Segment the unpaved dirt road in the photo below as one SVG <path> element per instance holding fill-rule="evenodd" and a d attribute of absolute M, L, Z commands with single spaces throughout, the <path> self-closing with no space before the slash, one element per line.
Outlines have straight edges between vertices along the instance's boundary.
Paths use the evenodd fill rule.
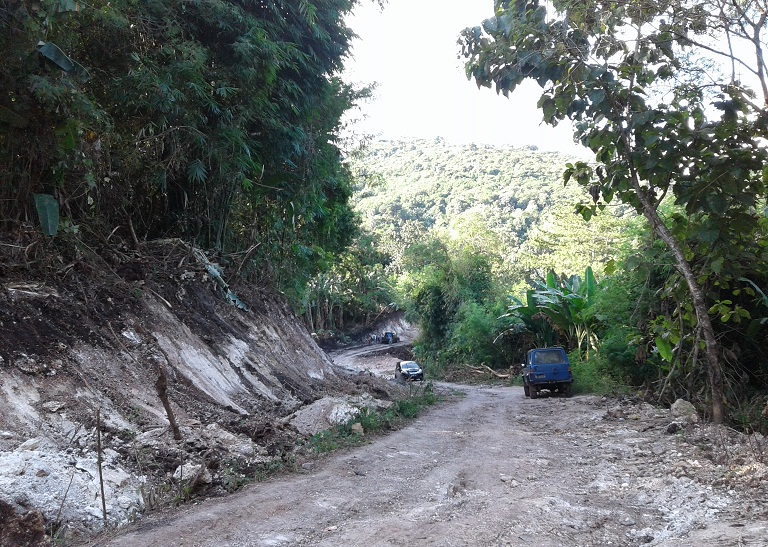
<path fill-rule="evenodd" d="M 691 426 L 670 435 L 670 413 L 642 403 L 624 403 L 592 397 L 526 399 L 520 387 L 460 387 L 464 394 L 442 403 L 405 428 L 352 451 L 332 454 L 303 474 L 290 474 L 251 486 L 237 494 L 183 508 L 169 517 L 150 517 L 119 536 L 88 544 L 110 546 L 500 546 L 615 546 L 646 545 L 689 546 L 768 545 L 768 515 L 765 468 L 752 440 L 708 426 Z M 720 442 L 729 455 L 727 463 L 718 465 Z"/>

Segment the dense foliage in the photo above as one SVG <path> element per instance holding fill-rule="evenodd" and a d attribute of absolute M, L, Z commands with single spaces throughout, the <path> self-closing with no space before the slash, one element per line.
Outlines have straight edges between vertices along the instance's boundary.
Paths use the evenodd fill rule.
<path fill-rule="evenodd" d="M 0 51 L 4 60 L 0 73 L 0 227 L 3 237 L 38 224 L 38 212 L 45 232 L 107 237 L 136 246 L 148 238 L 179 237 L 223 254 L 239 253 L 243 273 L 253 264 L 260 274 L 274 278 L 282 288 L 297 294 L 308 276 L 321 268 L 328 252 L 340 250 L 355 236 L 354 216 L 347 203 L 352 189 L 336 143 L 341 114 L 366 92 L 353 90 L 338 78 L 353 33 L 342 21 L 356 0 L 208 0 L 201 2 L 110 0 L 83 4 L 70 0 L 6 1 L 0 4 Z"/>
<path fill-rule="evenodd" d="M 433 140 L 376 141 L 351 162 L 357 190 L 353 199 L 377 250 L 389 257 L 383 273 L 388 276 L 391 295 L 422 330 L 416 353 L 432 371 L 448 374 L 457 367 L 485 365 L 502 369 L 522 361 L 524 351 L 535 342 L 536 335 L 524 329 L 518 318 L 508 314 L 509 296 L 524 297 L 525 291 L 545 279 L 552 268 L 569 276 L 594 270 L 600 277 L 624 257 L 643 236 L 626 216 L 626 208 L 612 207 L 587 222 L 576 212 L 576 205 L 588 203 L 589 195 L 575 186 L 562 185 L 561 166 L 575 158 L 557 153 L 541 152 L 532 147 L 519 148 L 478 145 L 450 145 L 437 138 Z M 381 274 L 370 270 L 374 278 Z"/>
<path fill-rule="evenodd" d="M 521 363 L 524 350 L 541 345 L 562 345 L 570 349 L 577 375 L 577 390 L 609 391 L 634 386 L 652 400 L 669 404 L 680 397 L 705 403 L 706 368 L 701 366 L 702 340 L 688 323 L 693 313 L 686 287 L 665 244 L 621 207 L 607 206 L 586 221 L 574 211 L 581 205 L 594 203 L 576 187 L 564 187 L 555 165 L 547 176 L 530 179 L 516 176 L 513 165 L 531 165 L 527 172 L 543 171 L 554 155 L 528 149 L 458 146 L 422 141 L 377 142 L 351 166 L 365 175 L 356 180 L 358 192 L 354 199 L 367 227 L 374 231 L 368 244 L 387 259 L 383 268 L 371 272 L 379 288 L 386 280 L 387 296 L 379 300 L 380 308 L 394 298 L 422 331 L 415 350 L 430 374 L 451 376 L 469 366 L 487 365 L 500 370 Z M 727 417 L 745 428 L 768 429 L 768 422 L 762 414 L 768 383 L 768 311 L 765 276 L 768 223 L 763 213 L 752 236 L 754 250 L 733 249 L 740 259 L 713 266 L 721 271 L 717 284 L 707 284 L 707 296 L 716 300 L 710 311 L 726 364 Z M 713 261 L 701 246 L 693 224 L 684 224 L 685 210 L 668 197 L 659 208 L 660 215 L 679 232 L 686 232 L 696 269 Z M 458 182 L 437 167 L 474 160 L 480 170 L 500 169 L 493 177 L 478 176 L 474 185 Z M 484 200 L 492 191 L 547 196 L 550 202 L 534 208 L 523 201 L 510 214 L 503 200 Z M 417 171 L 401 168 L 426 154 L 434 158 Z M 453 218 L 432 204 L 442 201 L 456 208 Z M 562 167 L 574 158 L 558 157 Z"/>
<path fill-rule="evenodd" d="M 480 86 L 492 86 L 507 96 L 525 79 L 533 79 L 544 88 L 539 103 L 545 123 L 573 122 L 576 139 L 595 154 L 596 166 L 580 161 L 567 166 L 565 180 L 574 180 L 592 192 L 594 203 L 581 209 L 586 219 L 616 197 L 645 217 L 654 235 L 664 242 L 675 269 L 666 279 L 664 296 L 673 296 L 679 305 L 661 326 L 656 348 L 665 358 L 672 358 L 671 345 L 698 358 L 700 340 L 710 388 L 709 402 L 715 422 L 724 419 L 730 365 L 709 312 L 715 311 L 724 319 L 752 316 L 732 306 L 733 299 L 749 286 L 738 279 L 747 275 L 765 286 L 764 230 L 766 187 L 764 179 L 768 154 L 763 144 L 768 128 L 768 116 L 753 92 L 737 78 L 736 65 L 751 70 L 764 95 L 763 105 L 768 98 L 763 53 L 766 11 L 762 1 L 707 1 L 668 0 L 631 3 L 561 0 L 551 2 L 502 0 L 495 3 L 495 14 L 480 26 L 464 31 L 461 42 L 468 75 Z M 667 195 L 680 207 L 670 218 L 663 218 L 658 209 Z M 715 54 L 731 66 L 731 75 L 721 76 L 707 57 Z M 740 57 L 739 41 L 751 52 Z M 715 40 L 727 41 L 729 49 L 717 47 Z M 688 332 L 692 338 L 687 346 L 681 345 Z"/>
<path fill-rule="evenodd" d="M 603 224 L 589 224 L 573 214 L 575 205 L 589 203 L 589 195 L 577 187 L 562 185 L 562 166 L 575 158 L 564 154 L 538 151 L 533 147 L 520 148 L 485 145 L 450 145 L 439 138 L 434 140 L 379 141 L 371 144 L 362 156 L 352 161 L 356 187 L 354 202 L 366 228 L 379 236 L 379 246 L 393 257 L 393 268 L 399 268 L 404 250 L 414 243 L 421 242 L 428 233 L 444 232 L 445 236 L 482 249 L 491 258 L 496 273 L 512 275 L 515 283 L 526 276 L 535 277 L 545 273 L 552 261 L 547 259 L 556 253 L 559 268 L 568 261 L 568 274 L 583 272 L 588 265 L 598 268 L 617 255 L 618 240 L 612 238 L 623 226 L 626 209 L 614 208 L 598 220 Z M 572 239 L 566 243 L 547 241 L 547 234 L 569 233 Z"/>

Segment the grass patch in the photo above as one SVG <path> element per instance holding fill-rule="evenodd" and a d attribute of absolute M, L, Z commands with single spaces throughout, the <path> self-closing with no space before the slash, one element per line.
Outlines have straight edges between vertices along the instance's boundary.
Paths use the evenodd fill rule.
<path fill-rule="evenodd" d="M 519 374 L 514 374 L 510 376 L 509 380 L 507 380 L 507 384 L 511 386 L 514 386 L 521 387 L 525 384 L 523 382 L 523 378 L 522 374 L 517 373 Z"/>
<path fill-rule="evenodd" d="M 627 390 L 624 386 L 615 380 L 605 369 L 605 365 L 598 359 L 582 359 L 578 354 L 578 350 L 569 354 L 569 359 L 573 376 L 574 376 L 573 393 L 578 394 L 587 394 L 608 395 Z"/>
<path fill-rule="evenodd" d="M 388 409 L 381 411 L 375 411 L 368 409 L 363 409 L 360 414 L 347 423 L 336 426 L 312 436 L 309 440 L 310 447 L 317 453 L 325 453 L 362 444 L 365 440 L 365 434 L 375 434 L 400 428 L 406 423 L 420 415 L 424 408 L 434 405 L 439 399 L 431 382 L 427 382 L 420 385 L 410 382 L 408 396 L 393 403 Z"/>

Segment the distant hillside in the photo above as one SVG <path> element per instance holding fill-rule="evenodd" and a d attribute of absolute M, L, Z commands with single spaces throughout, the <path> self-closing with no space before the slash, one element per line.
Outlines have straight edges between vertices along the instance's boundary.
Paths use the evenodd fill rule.
<path fill-rule="evenodd" d="M 381 233 L 387 233 L 406 243 L 413 233 L 436 226 L 448 227 L 463 215 L 480 215 L 507 244 L 518 244 L 525 240 L 529 228 L 541 218 L 542 213 L 556 206 L 576 203 L 585 195 L 575 183 L 564 187 L 562 176 L 565 164 L 576 159 L 562 153 L 537 151 L 534 147 L 518 148 L 487 145 L 448 145 L 438 138 L 434 140 L 380 141 L 372 143 L 363 154 L 351 161 L 356 177 L 355 207 L 361 213 L 368 228 Z"/>

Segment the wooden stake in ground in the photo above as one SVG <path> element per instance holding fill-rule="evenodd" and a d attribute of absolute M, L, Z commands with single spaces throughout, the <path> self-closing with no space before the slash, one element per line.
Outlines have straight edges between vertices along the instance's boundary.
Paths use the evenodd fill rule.
<path fill-rule="evenodd" d="M 100 410 L 96 409 L 96 414 L 97 446 L 97 463 L 100 487 L 102 511 L 105 528 L 107 525 L 107 514 L 102 466 L 102 452 L 101 437 Z"/>

